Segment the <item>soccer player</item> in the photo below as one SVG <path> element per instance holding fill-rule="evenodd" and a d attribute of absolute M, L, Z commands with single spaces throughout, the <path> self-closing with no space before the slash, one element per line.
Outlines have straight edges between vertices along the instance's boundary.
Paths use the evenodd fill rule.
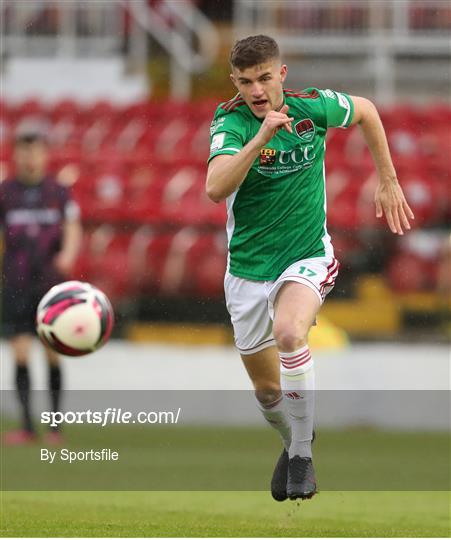
<path fill-rule="evenodd" d="M 372 155 L 379 180 L 375 196 L 376 216 L 385 217 L 392 232 L 401 235 L 414 217 L 398 182 L 383 127 L 375 106 L 367 99 L 333 91 L 308 88 L 300 92 L 283 88 L 288 68 L 281 60 L 277 43 L 270 36 L 256 35 L 237 41 L 231 52 L 231 79 L 239 93 L 234 98 L 218 106 L 211 127 L 211 144 L 206 186 L 207 195 L 216 202 L 226 199 L 228 216 L 227 227 L 229 256 L 224 283 L 226 300 L 234 330 L 235 343 L 254 386 L 258 405 L 267 421 L 280 433 L 285 448 L 276 465 L 271 484 L 272 495 L 277 500 L 311 498 L 317 490 L 312 458 L 314 365 L 307 342 L 309 331 L 326 296 L 334 286 L 339 267 L 326 226 L 325 174 L 324 161 L 326 132 L 329 127 L 346 128 L 358 123 Z"/>
<path fill-rule="evenodd" d="M 68 190 L 46 174 L 49 150 L 45 125 L 41 122 L 31 121 L 18 126 L 14 144 L 15 177 L 0 183 L 0 225 L 3 229 L 4 249 L 2 275 L 2 335 L 8 339 L 11 346 L 16 366 L 15 382 L 22 411 L 22 429 L 4 434 L 4 444 L 25 444 L 36 439 L 30 408 L 30 381 L 28 363 L 35 327 L 36 308 L 41 298 L 51 286 L 67 279 L 79 250 L 82 234 L 77 203 L 71 200 Z M 44 348 L 49 368 L 49 385 L 53 411 L 59 410 L 61 387 L 61 370 L 58 356 L 52 349 Z M 61 435 L 56 431 L 47 434 L 48 443 L 58 443 Z"/>

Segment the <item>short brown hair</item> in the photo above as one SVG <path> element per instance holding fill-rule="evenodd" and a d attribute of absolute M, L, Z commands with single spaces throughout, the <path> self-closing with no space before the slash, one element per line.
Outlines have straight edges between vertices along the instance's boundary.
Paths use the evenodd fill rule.
<path fill-rule="evenodd" d="M 31 144 L 37 142 L 49 143 L 49 123 L 45 118 L 32 116 L 33 117 L 27 117 L 17 125 L 14 135 L 14 140 L 16 144 Z"/>
<path fill-rule="evenodd" d="M 230 54 L 230 62 L 232 66 L 241 70 L 266 62 L 269 60 L 280 57 L 280 53 L 278 45 L 274 39 L 265 35 L 255 35 L 237 41 L 233 47 Z"/>

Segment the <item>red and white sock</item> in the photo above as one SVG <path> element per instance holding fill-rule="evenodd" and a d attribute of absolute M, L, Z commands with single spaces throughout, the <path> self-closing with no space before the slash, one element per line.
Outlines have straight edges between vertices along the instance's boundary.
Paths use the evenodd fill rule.
<path fill-rule="evenodd" d="M 308 345 L 289 353 L 279 352 L 281 364 L 281 385 L 291 426 L 291 442 L 289 450 L 289 457 L 291 458 L 296 455 L 303 457 L 312 457 L 311 444 L 314 415 L 314 390 L 315 384 L 313 362 Z"/>
<path fill-rule="evenodd" d="M 291 443 L 291 425 L 284 404 L 284 398 L 282 394 L 278 399 L 271 403 L 265 405 L 257 400 L 257 405 L 266 420 L 270 425 L 272 427 L 278 431 L 281 437 L 286 450 L 288 451 Z"/>

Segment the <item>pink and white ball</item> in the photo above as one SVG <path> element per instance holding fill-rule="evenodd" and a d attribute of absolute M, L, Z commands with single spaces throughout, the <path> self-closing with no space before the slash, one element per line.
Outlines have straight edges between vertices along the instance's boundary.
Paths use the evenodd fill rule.
<path fill-rule="evenodd" d="M 42 342 L 61 354 L 72 356 L 80 356 L 88 354 L 102 347 L 109 339 L 114 323 L 114 313 L 110 302 L 105 294 L 95 287 L 88 283 L 76 281 L 69 281 L 53 286 L 44 296 L 37 307 L 36 322 L 37 332 Z"/>

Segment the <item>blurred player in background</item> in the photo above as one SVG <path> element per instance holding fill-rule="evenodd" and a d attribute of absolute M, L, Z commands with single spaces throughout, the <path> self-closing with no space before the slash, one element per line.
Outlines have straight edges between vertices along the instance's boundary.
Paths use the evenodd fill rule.
<path fill-rule="evenodd" d="M 4 434 L 5 444 L 25 444 L 36 439 L 30 408 L 30 380 L 28 363 L 35 329 L 35 313 L 40 299 L 50 287 L 68 278 L 80 247 L 82 231 L 79 219 L 79 208 L 71 198 L 68 190 L 46 173 L 49 153 L 46 126 L 39 120 L 29 120 L 18 126 L 14 143 L 15 176 L 0 184 L 0 223 L 3 229 L 4 247 L 2 270 L 2 337 L 9 339 L 16 365 L 16 378 L 15 382 L 22 411 L 22 429 Z M 58 354 L 48 348 L 44 348 L 49 370 L 49 386 L 52 410 L 59 411 L 62 379 Z M 56 431 L 45 434 L 49 443 L 58 443 L 61 435 Z"/>
<path fill-rule="evenodd" d="M 277 500 L 310 498 L 316 493 L 316 480 L 312 462 L 313 404 L 314 377 L 313 362 L 307 342 L 309 331 L 326 296 L 334 286 L 339 267 L 326 226 L 324 160 L 326 131 L 330 127 L 346 128 L 358 123 L 372 154 L 379 181 L 375 196 L 376 216 L 385 216 L 391 231 L 401 235 L 413 217 L 397 179 L 383 127 L 376 109 L 369 100 L 329 90 L 307 89 L 301 92 L 283 89 L 288 67 L 282 64 L 277 43 L 270 37 L 259 35 L 238 41 L 231 51 L 232 81 L 239 93 L 232 99 L 218 107 L 211 128 L 211 144 L 206 188 L 208 196 L 216 202 L 226 199 L 228 215 L 227 229 L 229 246 L 228 266 L 225 278 L 225 295 L 234 330 L 236 345 L 255 388 L 257 401 L 266 420 L 279 431 L 285 447 L 276 465 L 271 486 L 272 495 Z"/>

